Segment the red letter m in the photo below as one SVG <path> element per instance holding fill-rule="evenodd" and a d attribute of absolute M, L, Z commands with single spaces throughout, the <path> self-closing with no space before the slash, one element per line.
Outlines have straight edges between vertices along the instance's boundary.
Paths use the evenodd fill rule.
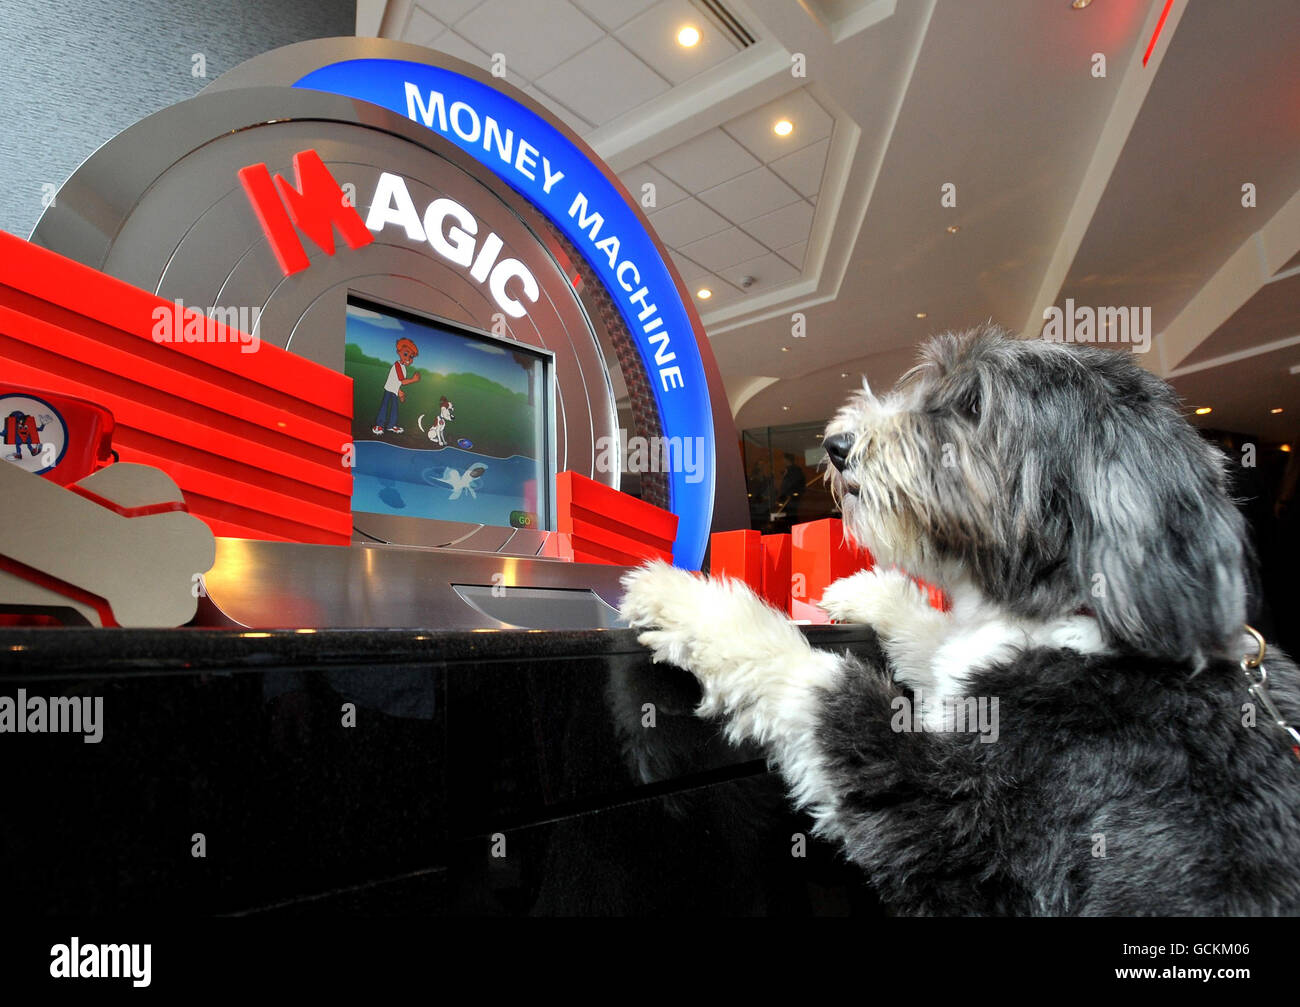
<path fill-rule="evenodd" d="M 240 169 L 238 176 L 285 275 L 290 275 L 308 267 L 309 260 L 294 225 L 310 238 L 324 253 L 333 256 L 335 248 L 333 227 L 337 226 L 350 248 L 356 249 L 373 241 L 373 235 L 314 150 L 305 150 L 294 155 L 293 164 L 297 186 L 291 186 L 280 174 L 274 177 L 274 186 L 266 164 L 256 164 Z"/>

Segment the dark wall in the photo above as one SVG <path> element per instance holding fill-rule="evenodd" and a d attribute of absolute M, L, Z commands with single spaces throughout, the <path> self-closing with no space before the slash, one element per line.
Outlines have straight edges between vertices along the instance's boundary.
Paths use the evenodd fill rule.
<path fill-rule="evenodd" d="M 28 238 L 43 210 L 43 186 L 58 186 L 102 143 L 145 116 L 198 93 L 209 81 L 254 55 L 295 41 L 355 33 L 355 0 L 0 0 L 0 229 Z M 203 56 L 205 76 L 197 76 L 195 53 Z"/>
<path fill-rule="evenodd" d="M 1294 573 L 1300 557 L 1300 455 L 1290 449 L 1284 451 L 1277 445 L 1262 445 L 1253 435 L 1211 430 L 1202 433 L 1225 452 L 1229 460 L 1230 488 L 1247 522 L 1253 555 L 1251 597 L 1247 618 L 1269 641 L 1291 655 L 1300 654 L 1300 621 L 1294 617 L 1300 605 L 1300 587 Z M 1244 445 L 1255 444 L 1257 448 L 1253 466 L 1241 465 Z"/>

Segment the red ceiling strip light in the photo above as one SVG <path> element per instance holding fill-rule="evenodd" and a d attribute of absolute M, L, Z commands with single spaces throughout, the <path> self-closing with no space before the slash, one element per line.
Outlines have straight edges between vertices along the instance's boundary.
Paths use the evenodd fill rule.
<path fill-rule="evenodd" d="M 1144 54 L 1142 62 L 1145 68 L 1153 50 L 1164 26 L 1173 4 L 1174 0 L 1166 0 L 1166 2 L 1149 43 Z"/>

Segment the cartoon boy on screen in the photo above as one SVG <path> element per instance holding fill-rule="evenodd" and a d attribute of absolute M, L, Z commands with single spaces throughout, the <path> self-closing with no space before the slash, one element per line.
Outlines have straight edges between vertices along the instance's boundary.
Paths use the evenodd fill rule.
<path fill-rule="evenodd" d="M 420 375 L 415 373 L 408 377 L 412 362 L 419 352 L 417 345 L 411 339 L 403 337 L 398 339 L 395 343 L 398 359 L 390 369 L 385 383 L 383 396 L 372 432 L 381 436 L 385 428 L 390 432 L 399 434 L 404 432 L 404 428 L 398 425 L 398 402 L 406 400 L 403 386 L 420 381 Z"/>

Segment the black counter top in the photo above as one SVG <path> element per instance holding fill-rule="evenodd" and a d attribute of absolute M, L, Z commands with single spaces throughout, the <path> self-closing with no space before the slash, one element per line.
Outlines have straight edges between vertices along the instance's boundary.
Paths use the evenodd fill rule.
<path fill-rule="evenodd" d="M 148 673 L 240 667 L 244 668 L 357 666 L 371 660 L 388 665 L 426 665 L 440 662 L 533 660 L 570 655 L 632 655 L 646 653 L 637 640 L 638 631 L 628 629 L 440 631 L 432 628 L 241 631 L 220 629 L 133 629 L 35 628 L 0 630 L 0 675 L 35 671 Z M 802 626 L 812 644 L 826 647 L 866 643 L 875 638 L 865 626 Z"/>
<path fill-rule="evenodd" d="M 717 723 L 694 716 L 700 688 L 689 672 L 652 662 L 632 630 L 444 632 L 429 629 L 242 632 L 215 630 L 12 629 L 0 631 L 0 698 L 94 710 L 97 736 L 0 728 L 0 755 L 6 758 L 0 861 L 6 909 L 14 916 L 155 912 L 171 914 L 558 915 L 802 915 L 876 911 L 872 894 L 834 848 L 814 839 L 759 749 L 728 745 Z M 862 626 L 804 627 L 814 645 L 876 655 L 873 635 Z"/>

